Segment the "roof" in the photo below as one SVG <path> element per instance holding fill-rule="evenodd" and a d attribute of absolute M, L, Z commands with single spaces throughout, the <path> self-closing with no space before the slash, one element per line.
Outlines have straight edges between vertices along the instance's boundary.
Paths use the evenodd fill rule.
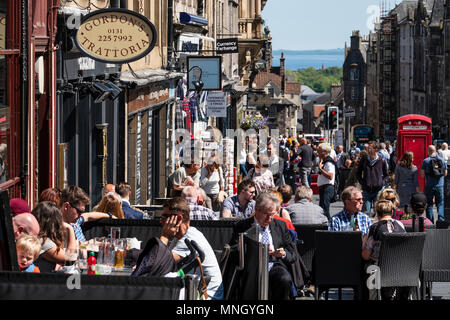
<path fill-rule="evenodd" d="M 301 85 L 301 95 L 307 95 L 305 96 L 313 95 L 317 95 L 317 93 L 312 89 L 308 86 L 306 85 Z"/>
<path fill-rule="evenodd" d="M 273 73 L 265 72 L 259 72 L 256 76 L 254 80 L 254 84 L 256 85 L 256 89 L 261 89 L 265 87 L 269 82 L 271 82 L 276 86 L 281 89 L 281 84 L 282 80 L 281 76 L 278 75 Z M 286 84 L 285 93 L 290 94 L 296 94 L 300 95 L 301 91 L 301 84 L 296 82 L 286 82 Z"/>
<path fill-rule="evenodd" d="M 398 124 L 402 123 L 406 121 L 413 120 L 419 120 L 424 121 L 431 124 L 432 122 L 431 118 L 430 118 L 426 116 L 415 114 L 409 114 L 398 118 L 397 121 Z"/>
<path fill-rule="evenodd" d="M 314 105 L 314 117 L 317 118 L 319 117 L 321 113 L 325 110 L 325 105 Z"/>

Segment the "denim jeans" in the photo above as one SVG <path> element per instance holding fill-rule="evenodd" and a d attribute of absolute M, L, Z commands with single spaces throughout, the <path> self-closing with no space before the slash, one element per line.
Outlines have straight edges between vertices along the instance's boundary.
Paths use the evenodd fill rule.
<path fill-rule="evenodd" d="M 427 218 L 434 222 L 433 205 L 433 197 L 435 200 L 436 206 L 437 208 L 438 220 L 443 221 L 445 221 L 444 210 L 444 187 L 442 186 L 436 186 L 432 187 L 426 187 L 425 190 L 425 194 L 427 198 L 427 208 L 426 210 Z"/>
<path fill-rule="evenodd" d="M 445 194 L 444 200 L 444 204 L 445 208 L 450 208 L 450 171 L 445 178 L 444 183 L 445 181 L 444 188 L 444 196 Z"/>
<path fill-rule="evenodd" d="M 301 183 L 305 186 L 310 187 L 309 182 L 309 177 L 311 172 L 311 168 L 305 167 L 300 167 L 299 170 Z"/>
<path fill-rule="evenodd" d="M 370 217 L 371 215 L 372 203 L 375 202 L 376 202 L 379 191 L 375 192 L 369 192 L 363 191 L 363 202 L 364 200 L 363 207 L 362 211 Z"/>
<path fill-rule="evenodd" d="M 319 195 L 320 199 L 319 202 L 319 206 L 324 210 L 324 214 L 330 222 L 331 216 L 330 218 L 329 208 L 332 200 L 334 196 L 334 185 L 333 185 L 328 184 L 323 186 L 319 187 Z"/>

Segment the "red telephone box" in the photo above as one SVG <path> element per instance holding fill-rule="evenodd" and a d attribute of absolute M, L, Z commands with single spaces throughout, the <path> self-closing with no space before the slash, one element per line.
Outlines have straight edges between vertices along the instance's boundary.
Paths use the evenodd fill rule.
<path fill-rule="evenodd" d="M 432 144 L 431 118 L 422 115 L 410 114 L 398 118 L 398 127 L 396 149 L 397 160 L 398 162 L 406 151 L 411 151 L 414 155 L 414 162 L 420 173 L 421 166 L 424 159 L 428 157 L 427 152 L 427 147 Z M 425 181 L 421 178 L 419 172 L 419 183 L 421 191 L 423 192 Z"/>

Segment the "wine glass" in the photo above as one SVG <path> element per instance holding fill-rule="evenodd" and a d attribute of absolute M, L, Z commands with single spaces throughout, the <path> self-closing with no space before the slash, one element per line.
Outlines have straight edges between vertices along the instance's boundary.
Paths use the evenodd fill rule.
<path fill-rule="evenodd" d="M 79 252 L 78 248 L 66 248 L 64 253 L 65 261 L 63 269 L 65 273 L 76 273 L 77 269 L 76 267 L 76 263 L 78 259 Z"/>

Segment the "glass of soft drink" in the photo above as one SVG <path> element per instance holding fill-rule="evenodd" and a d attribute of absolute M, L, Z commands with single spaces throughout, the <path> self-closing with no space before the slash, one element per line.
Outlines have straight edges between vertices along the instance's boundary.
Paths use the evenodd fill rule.
<path fill-rule="evenodd" d="M 79 246 L 78 262 L 78 266 L 82 272 L 86 270 L 87 270 L 88 248 L 89 242 L 87 241 L 80 241 L 78 242 Z"/>
<path fill-rule="evenodd" d="M 103 264 L 104 256 L 105 237 L 96 237 L 94 240 L 94 247 L 98 250 L 93 250 L 96 255 L 97 264 Z"/>
<path fill-rule="evenodd" d="M 115 259 L 114 258 L 115 263 L 114 264 L 115 268 L 123 268 L 124 266 L 125 244 L 123 239 L 117 239 L 114 241 Z"/>

